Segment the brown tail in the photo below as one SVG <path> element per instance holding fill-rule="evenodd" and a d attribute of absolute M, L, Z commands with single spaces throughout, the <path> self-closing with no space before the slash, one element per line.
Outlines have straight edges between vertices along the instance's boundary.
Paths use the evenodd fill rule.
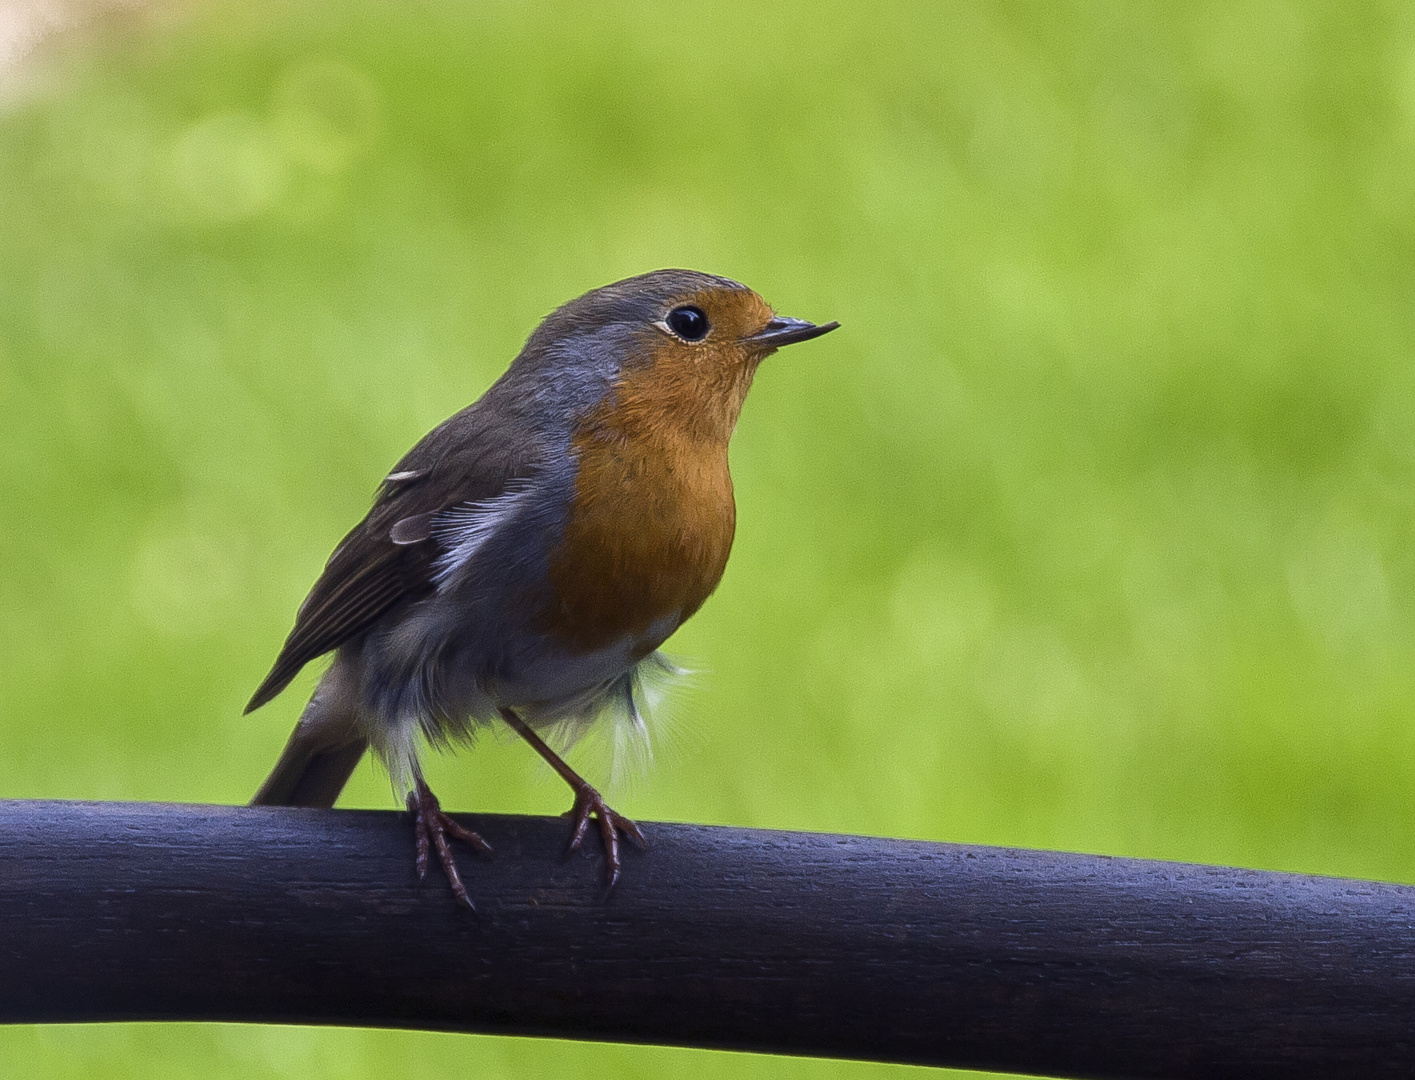
<path fill-rule="evenodd" d="M 359 726 L 357 709 L 351 706 L 351 695 L 345 692 L 346 674 L 340 661 L 336 661 L 327 672 L 303 713 L 273 770 L 252 799 L 251 804 L 331 808 L 370 744 Z"/>

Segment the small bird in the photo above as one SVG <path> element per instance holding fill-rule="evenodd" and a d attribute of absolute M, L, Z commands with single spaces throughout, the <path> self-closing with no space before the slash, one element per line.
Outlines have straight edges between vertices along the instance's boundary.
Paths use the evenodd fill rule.
<path fill-rule="evenodd" d="M 641 726 L 643 679 L 675 670 L 657 649 L 712 594 L 725 568 L 736 526 L 727 447 L 758 365 L 776 349 L 838 328 L 779 316 L 755 292 L 731 279 L 667 268 L 598 288 L 558 308 L 540 324 L 506 372 L 481 398 L 431 431 L 383 479 L 367 517 L 340 542 L 299 611 L 278 658 L 245 710 L 247 714 L 276 697 L 311 659 L 336 652 L 254 805 L 331 807 L 366 750 L 373 748 L 414 817 L 416 873 L 423 879 L 434 849 L 457 900 L 472 906 L 450 850 L 452 838 L 489 853 L 489 844 L 446 814 L 422 777 L 419 748 L 468 740 L 478 728 L 503 721 L 528 742 L 573 789 L 570 852 L 580 847 L 593 817 L 603 841 L 609 888 L 620 876 L 620 834 L 642 848 L 645 836 L 556 754 L 541 735 L 553 727 L 575 732 L 608 717 Z"/>

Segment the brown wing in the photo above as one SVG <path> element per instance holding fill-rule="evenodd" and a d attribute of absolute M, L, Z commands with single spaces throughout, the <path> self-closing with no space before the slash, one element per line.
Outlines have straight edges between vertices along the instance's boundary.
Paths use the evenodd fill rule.
<path fill-rule="evenodd" d="M 437 512 L 460 503 L 490 499 L 504 491 L 508 482 L 532 472 L 536 447 L 516 425 L 499 416 L 486 398 L 440 425 L 409 452 L 382 484 L 368 516 L 341 541 L 297 614 L 296 621 L 274 665 L 245 708 L 247 714 L 277 696 L 307 663 L 362 633 L 395 604 L 425 596 L 433 590 L 433 565 L 440 551 L 430 523 Z"/>

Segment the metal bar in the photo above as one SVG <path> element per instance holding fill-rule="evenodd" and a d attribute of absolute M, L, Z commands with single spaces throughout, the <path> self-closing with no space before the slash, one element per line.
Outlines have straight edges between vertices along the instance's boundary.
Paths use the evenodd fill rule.
<path fill-rule="evenodd" d="M 401 813 L 274 808 L 0 801 L 0 1022 L 206 1020 L 403 1027 L 714 1047 L 1089 1077 L 1374 1077 L 1415 1075 L 1415 887 L 1104 857 L 856 837 L 651 823 L 648 852 L 627 851 L 622 882 L 606 898 L 600 858 L 561 858 L 568 826 L 564 819 L 458 815 L 495 845 L 494 859 L 459 850 L 458 858 L 479 914 L 458 907 L 440 876 L 414 881 L 411 824 Z"/>

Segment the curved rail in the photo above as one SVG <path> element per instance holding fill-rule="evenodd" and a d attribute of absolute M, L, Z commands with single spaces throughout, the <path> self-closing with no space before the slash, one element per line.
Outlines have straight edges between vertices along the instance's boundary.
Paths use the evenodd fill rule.
<path fill-rule="evenodd" d="M 394 813 L 210 806 L 0 801 L 0 1022 L 206 1020 L 386 1026 L 672 1044 L 1094 1077 L 1377 1077 L 1415 1074 L 1415 887 L 1104 857 L 841 836 L 649 823 L 650 851 L 627 853 L 624 880 L 606 899 L 599 859 L 563 858 L 563 819 L 458 815 L 495 845 L 494 859 L 458 852 L 478 914 L 458 908 L 440 876 L 416 884 L 407 816 Z"/>

